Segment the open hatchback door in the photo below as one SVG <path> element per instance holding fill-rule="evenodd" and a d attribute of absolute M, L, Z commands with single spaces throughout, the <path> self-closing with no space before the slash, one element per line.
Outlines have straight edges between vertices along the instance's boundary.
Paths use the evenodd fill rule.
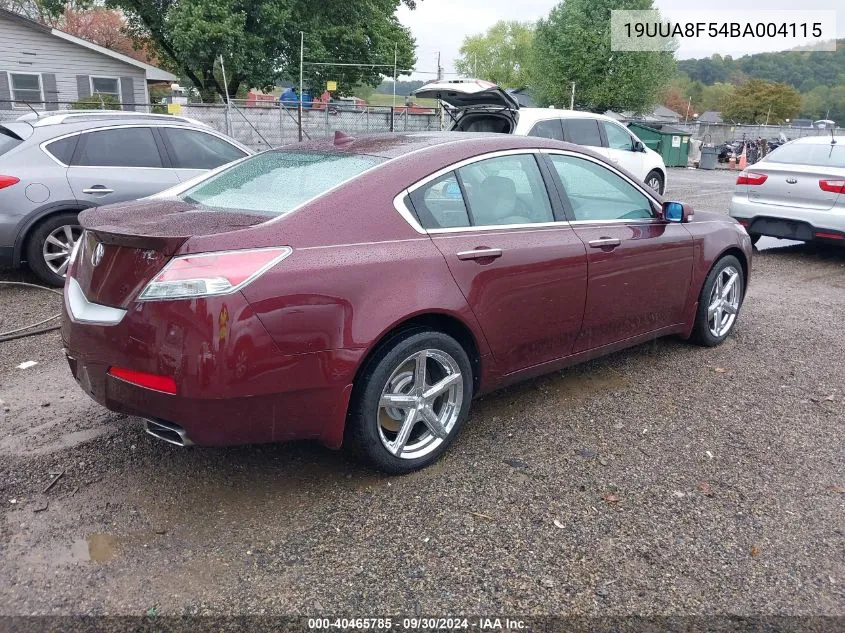
<path fill-rule="evenodd" d="M 430 82 L 412 93 L 413 97 L 422 98 L 437 99 L 445 103 L 454 111 L 450 113 L 454 121 L 451 131 L 513 133 L 518 116 L 519 104 L 515 97 L 508 93 L 492 82 L 474 79 L 456 79 Z"/>

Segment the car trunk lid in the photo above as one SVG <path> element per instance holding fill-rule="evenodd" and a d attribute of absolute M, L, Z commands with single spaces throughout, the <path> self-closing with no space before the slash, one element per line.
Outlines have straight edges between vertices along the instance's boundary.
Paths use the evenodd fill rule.
<path fill-rule="evenodd" d="M 420 98 L 438 99 L 455 108 L 503 108 L 515 114 L 520 107 L 516 98 L 491 82 L 474 79 L 463 79 L 459 80 L 445 80 L 431 82 L 412 92 L 413 96 Z"/>
<path fill-rule="evenodd" d="M 845 179 L 845 175 L 835 176 L 830 170 L 819 166 L 771 163 L 762 162 L 751 166 L 746 170 L 749 175 L 759 174 L 766 177 L 761 184 L 744 184 L 749 201 L 767 205 L 796 207 L 811 210 L 828 210 L 834 207 L 840 194 L 836 192 L 823 189 L 819 181 Z"/>
<path fill-rule="evenodd" d="M 268 217 L 237 211 L 207 211 L 196 205 L 176 200 L 142 201 L 87 210 L 80 214 L 80 221 L 85 231 L 71 274 L 79 284 L 88 301 L 114 307 L 125 308 L 183 245 L 192 237 L 225 233 L 242 229 L 267 221 Z"/>

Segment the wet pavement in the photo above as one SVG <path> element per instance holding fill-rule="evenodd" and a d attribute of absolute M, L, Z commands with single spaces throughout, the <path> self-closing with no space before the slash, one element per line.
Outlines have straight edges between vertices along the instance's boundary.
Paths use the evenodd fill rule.
<path fill-rule="evenodd" d="M 192 614 L 291 613 L 344 615 L 493 613 L 498 614 L 814 614 L 845 615 L 845 345 L 840 324 L 845 313 L 845 250 L 762 240 L 753 263 L 752 284 L 734 335 L 721 347 L 707 350 L 668 338 L 498 392 L 476 402 L 470 420 L 446 457 L 425 471 L 397 479 L 374 474 L 339 454 L 309 443 L 220 449 L 180 449 L 145 436 L 139 420 L 106 412 L 76 387 L 64 362 L 57 333 L 0 344 L 0 596 L 0 613 Z M 691 202 L 696 208 L 726 211 L 735 173 L 671 170 L 667 197 Z M 51 315 L 60 298 L 43 291 L 0 287 L 0 331 Z M 25 274 L 5 272 L 0 279 L 32 279 Z M 28 359 L 39 363 L 25 370 L 16 367 Z"/>

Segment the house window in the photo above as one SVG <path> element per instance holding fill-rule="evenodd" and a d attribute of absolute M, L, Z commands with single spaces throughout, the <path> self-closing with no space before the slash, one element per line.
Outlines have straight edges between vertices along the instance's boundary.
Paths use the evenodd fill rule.
<path fill-rule="evenodd" d="M 41 76 L 38 74 L 9 73 L 10 90 L 14 107 L 26 107 L 24 103 L 31 103 L 37 106 L 44 102 L 42 89 Z"/>
<path fill-rule="evenodd" d="M 117 102 L 122 103 L 120 88 L 120 82 L 118 78 L 104 77 L 90 77 L 92 95 L 100 94 L 104 96 L 108 95 L 114 98 Z"/>

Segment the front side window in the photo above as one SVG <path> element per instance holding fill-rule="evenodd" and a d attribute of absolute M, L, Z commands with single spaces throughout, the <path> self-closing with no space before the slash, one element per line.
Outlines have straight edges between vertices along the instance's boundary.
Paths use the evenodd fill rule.
<path fill-rule="evenodd" d="M 577 221 L 626 220 L 651 219 L 655 217 L 649 198 L 637 188 L 618 175 L 606 168 L 592 161 L 572 156 L 551 155 L 550 158 L 561 181 L 567 198 Z"/>
<path fill-rule="evenodd" d="M 632 151 L 633 147 L 633 138 L 622 127 L 614 123 L 606 122 L 602 122 L 607 140 L 607 146 L 611 149 L 616 149 Z"/>
<path fill-rule="evenodd" d="M 565 137 L 567 141 L 580 145 L 598 147 L 602 147 L 602 142 L 597 120 L 593 119 L 565 119 Z"/>
<path fill-rule="evenodd" d="M 562 141 L 564 139 L 562 123 L 560 119 L 550 119 L 552 120 L 539 121 L 534 125 L 528 133 L 529 136 L 548 138 Z"/>
<path fill-rule="evenodd" d="M 310 200 L 384 162 L 384 158 L 366 155 L 289 151 L 273 151 L 254 156 L 216 174 L 180 194 L 180 199 L 212 209 L 244 210 L 267 216 L 281 216 Z"/>
<path fill-rule="evenodd" d="M 530 154 L 516 154 L 477 161 L 456 170 L 463 186 L 469 213 L 474 226 L 482 226 L 550 222 L 554 220 L 547 191 L 534 156 Z"/>
<path fill-rule="evenodd" d="M 103 130 L 82 134 L 79 141 L 83 144 L 72 163 L 77 166 L 134 167 L 162 167 L 162 161 L 151 129 L 146 127 Z"/>
<path fill-rule="evenodd" d="M 91 77 L 91 91 L 92 95 L 100 94 L 110 96 L 119 102 L 121 102 L 119 79 L 115 78 L 97 77 Z"/>
<path fill-rule="evenodd" d="M 169 142 L 169 150 L 175 168 L 208 170 L 244 157 L 246 153 L 222 139 L 211 134 L 192 130 L 165 127 L 160 129 Z"/>
<path fill-rule="evenodd" d="M 39 74 L 9 73 L 10 82 L 11 96 L 15 106 L 18 106 L 27 103 L 40 104 L 43 100 L 41 78 Z"/>
<path fill-rule="evenodd" d="M 469 216 L 455 172 L 450 172 L 439 177 L 417 189 L 411 195 L 411 201 L 423 227 L 428 229 L 464 227 L 470 226 Z"/>

